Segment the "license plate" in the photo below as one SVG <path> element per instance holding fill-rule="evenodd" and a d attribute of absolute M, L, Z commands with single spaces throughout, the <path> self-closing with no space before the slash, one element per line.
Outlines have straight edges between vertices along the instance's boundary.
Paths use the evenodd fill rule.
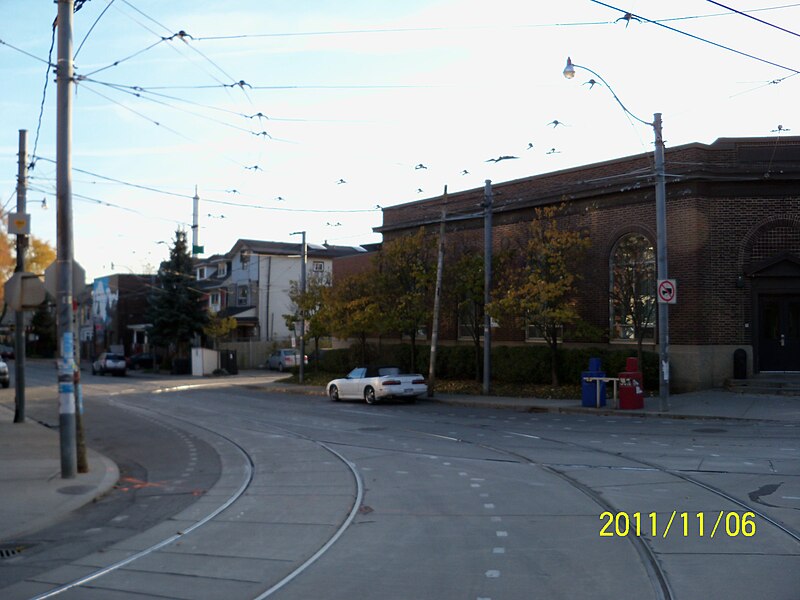
<path fill-rule="evenodd" d="M 407 389 L 404 389 L 404 393 L 407 394 L 411 394 L 413 393 L 413 389 L 409 388 L 405 388 Z"/>

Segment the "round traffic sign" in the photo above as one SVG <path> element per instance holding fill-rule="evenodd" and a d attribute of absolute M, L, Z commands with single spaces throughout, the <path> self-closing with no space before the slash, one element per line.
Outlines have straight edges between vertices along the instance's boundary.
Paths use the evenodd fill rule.
<path fill-rule="evenodd" d="M 669 279 L 664 280 L 659 280 L 657 288 L 658 301 L 664 303 L 675 303 L 676 295 L 676 289 L 675 280 Z"/>

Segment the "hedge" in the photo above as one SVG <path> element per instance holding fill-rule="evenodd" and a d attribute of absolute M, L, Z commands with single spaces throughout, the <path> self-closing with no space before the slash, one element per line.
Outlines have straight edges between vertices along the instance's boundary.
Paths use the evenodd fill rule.
<path fill-rule="evenodd" d="M 550 384 L 551 380 L 550 349 L 543 346 L 494 346 L 492 350 L 492 381 L 500 383 Z M 614 376 L 625 370 L 627 357 L 636 357 L 636 348 L 626 349 L 594 348 L 558 348 L 559 379 L 562 384 L 580 384 L 582 372 L 588 370 L 589 359 L 593 357 L 601 358 L 601 369 L 609 376 Z M 380 348 L 370 344 L 367 350 L 368 362 L 372 364 L 395 364 L 406 370 L 428 375 L 430 348 L 426 345 L 418 345 L 416 349 L 416 366 L 411 368 L 411 348 L 409 344 L 383 344 Z M 442 346 L 437 349 L 436 378 L 459 380 L 476 379 L 474 346 Z M 361 351 L 359 345 L 348 348 L 328 350 L 321 356 L 320 365 L 324 371 L 343 375 L 361 362 Z M 658 389 L 658 354 L 651 352 L 643 352 L 643 365 L 640 365 L 646 389 Z"/>

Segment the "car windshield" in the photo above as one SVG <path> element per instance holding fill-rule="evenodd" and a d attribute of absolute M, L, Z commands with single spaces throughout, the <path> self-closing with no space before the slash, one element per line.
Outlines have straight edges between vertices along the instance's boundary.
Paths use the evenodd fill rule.
<path fill-rule="evenodd" d="M 106 359 L 109 360 L 123 360 L 123 358 L 121 355 L 115 354 L 107 354 Z"/>

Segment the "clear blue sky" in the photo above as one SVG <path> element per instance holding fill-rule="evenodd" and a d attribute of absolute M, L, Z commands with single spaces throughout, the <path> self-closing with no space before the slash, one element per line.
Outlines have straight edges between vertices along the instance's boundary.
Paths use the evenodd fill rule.
<path fill-rule="evenodd" d="M 310 243 L 360 244 L 380 240 L 371 230 L 382 222 L 379 207 L 440 195 L 445 184 L 453 191 L 483 186 L 485 178 L 498 182 L 652 150 L 652 129 L 629 120 L 604 87 L 585 84 L 593 76 L 580 70 L 571 82 L 561 77 L 567 56 L 603 75 L 630 110 L 646 121 L 662 111 L 667 146 L 712 141 L 720 137 L 793 135 L 772 130 L 796 128 L 800 35 L 800 4 L 762 0 L 722 2 L 774 26 L 740 15 L 711 2 L 638 0 L 603 4 L 586 0 L 551 2 L 446 0 L 389 2 L 384 0 L 279 2 L 268 0 L 209 1 L 89 0 L 75 16 L 76 72 L 82 76 L 74 97 L 73 155 L 75 256 L 92 278 L 113 272 L 138 272 L 158 267 L 177 228 L 190 226 L 195 184 L 201 197 L 200 242 L 208 254 L 226 252 L 238 238 L 290 241 L 292 231 L 307 230 Z M 0 28 L 0 44 L 0 201 L 14 207 L 18 129 L 27 129 L 33 149 L 56 7 L 55 3 L 5 0 Z M 55 87 L 50 74 L 28 200 L 34 234 L 55 243 Z M 620 19 L 626 10 L 647 20 Z M 486 160 L 504 155 L 519 157 L 495 163 Z"/>

